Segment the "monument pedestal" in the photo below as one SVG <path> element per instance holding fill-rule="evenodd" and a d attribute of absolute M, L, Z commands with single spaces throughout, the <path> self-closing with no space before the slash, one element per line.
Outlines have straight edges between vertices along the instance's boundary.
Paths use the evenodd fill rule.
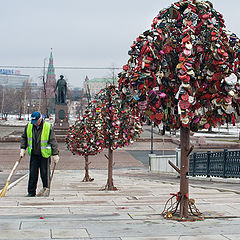
<path fill-rule="evenodd" d="M 55 118 L 54 129 L 65 130 L 67 130 L 69 128 L 68 115 L 68 106 L 66 105 L 56 104 L 55 111 Z"/>

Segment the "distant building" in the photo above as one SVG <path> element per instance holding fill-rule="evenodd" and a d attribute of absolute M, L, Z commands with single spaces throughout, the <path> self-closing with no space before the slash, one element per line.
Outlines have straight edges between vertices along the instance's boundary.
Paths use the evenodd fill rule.
<path fill-rule="evenodd" d="M 83 90 L 85 95 L 88 95 L 89 90 L 90 92 L 91 97 L 93 97 L 102 89 L 107 87 L 108 86 L 113 84 L 113 78 L 94 78 L 89 80 L 87 76 L 86 77 L 83 86 Z"/>
<path fill-rule="evenodd" d="M 7 88 L 11 87 L 16 88 L 20 88 L 24 87 L 24 83 L 28 81 L 29 81 L 30 75 L 26 75 L 20 74 L 20 72 L 19 70 L 1 69 L 0 70 L 0 85 L 1 85 Z"/>
<path fill-rule="evenodd" d="M 53 58 L 52 51 L 51 51 L 49 59 L 48 69 L 47 71 L 46 84 L 45 82 L 46 94 L 47 98 L 55 98 L 54 90 L 56 85 L 56 80 L 55 69 L 53 63 Z"/>
<path fill-rule="evenodd" d="M 71 97 L 71 98 L 73 101 L 77 101 L 80 100 L 82 97 L 83 99 L 83 89 L 81 88 L 73 88 L 69 89 L 69 90 Z"/>
<path fill-rule="evenodd" d="M 47 73 L 45 87 L 46 95 L 47 103 L 46 101 L 47 107 L 46 105 L 46 109 L 47 110 L 43 110 L 44 112 L 46 111 L 46 115 L 48 115 L 50 112 L 51 114 L 55 113 L 55 95 L 54 91 L 56 84 L 56 80 L 55 69 L 53 63 L 53 58 L 52 51 L 51 51 L 49 59 L 49 61 Z"/>

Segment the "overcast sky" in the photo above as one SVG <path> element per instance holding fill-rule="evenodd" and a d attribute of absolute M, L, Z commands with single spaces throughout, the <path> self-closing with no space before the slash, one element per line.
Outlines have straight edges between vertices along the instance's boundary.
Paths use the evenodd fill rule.
<path fill-rule="evenodd" d="M 77 67 L 122 67 L 128 60 L 128 51 L 132 43 L 140 33 L 150 28 L 153 19 L 161 9 L 169 6 L 175 1 L 167 0 L 87 0 L 89 1 L 75 0 L 8 0 L 1 4 L 0 24 L 1 34 L 0 66 L 43 66 L 45 57 L 47 59 L 46 64 L 48 64 L 48 59 L 52 47 L 55 67 L 66 67 L 70 66 Z M 239 19 L 240 0 L 213 0 L 214 8 L 223 14 L 228 29 L 240 36 Z M 61 74 L 65 76 L 71 86 L 81 87 L 86 75 L 90 78 L 99 77 L 108 77 L 113 73 L 109 70 L 70 70 L 56 69 L 57 80 Z M 37 81 L 42 74 L 42 69 L 20 69 L 22 74 L 30 74 L 33 81 Z"/>

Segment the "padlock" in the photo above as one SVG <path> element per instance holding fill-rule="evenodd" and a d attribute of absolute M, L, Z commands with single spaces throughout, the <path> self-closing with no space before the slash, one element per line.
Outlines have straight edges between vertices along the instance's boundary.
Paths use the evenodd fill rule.
<path fill-rule="evenodd" d="M 209 2 L 197 1 L 190 0 L 173 3 L 172 6 L 159 12 L 158 16 L 154 18 L 151 30 L 146 31 L 136 39 L 137 44 L 132 44 L 132 49 L 140 54 L 136 55 L 132 54 L 130 58 L 132 62 L 137 63 L 127 69 L 120 77 L 120 90 L 123 86 L 128 89 L 132 87 L 139 90 L 137 99 L 135 95 L 135 101 L 141 101 L 141 99 L 150 99 L 149 104 L 146 108 L 146 113 L 154 121 L 159 123 L 159 117 L 156 117 L 156 109 L 160 108 L 159 103 L 155 98 L 152 92 L 153 88 L 157 87 L 168 96 L 168 101 L 172 103 L 170 108 L 172 113 L 161 120 L 167 122 L 170 117 L 175 127 L 180 127 L 179 123 L 182 119 L 181 114 L 178 110 L 180 102 L 188 117 L 190 122 L 194 121 L 195 110 L 205 106 L 211 106 L 214 96 L 217 92 L 222 100 L 227 95 L 236 102 L 235 106 L 239 106 L 240 96 L 235 98 L 239 93 L 240 88 L 239 83 L 228 84 L 228 77 L 234 74 L 239 77 L 238 71 L 239 67 L 240 46 L 239 39 L 235 34 L 223 30 L 224 26 L 224 21 L 222 15 L 215 10 Z M 235 110 L 229 107 L 224 100 L 221 107 L 225 114 L 231 116 L 235 114 Z M 133 77 L 136 73 L 146 78 L 144 82 L 131 84 Z M 217 122 L 224 123 L 226 117 L 220 119 L 214 115 L 214 122 L 210 119 L 208 124 L 212 126 L 217 124 Z M 218 106 L 214 103 L 211 109 L 213 115 L 217 113 Z M 184 89 L 189 93 L 181 95 L 178 91 Z M 202 125 L 198 123 L 197 127 L 202 128 L 208 127 L 206 123 Z M 140 67 L 143 60 L 145 63 L 143 68 Z M 184 120 L 184 126 L 188 125 L 187 120 Z M 205 114 L 209 114 L 210 108 L 207 109 Z M 226 85 L 221 84 L 225 78 Z M 148 78 L 149 73 L 154 78 Z M 174 98 L 176 93 L 178 93 L 178 97 Z M 129 96 L 129 104 L 131 101 L 131 96 Z M 178 112 L 180 114 L 171 114 Z M 193 124 L 196 128 L 196 123 Z M 160 70 L 162 73 L 160 77 Z"/>

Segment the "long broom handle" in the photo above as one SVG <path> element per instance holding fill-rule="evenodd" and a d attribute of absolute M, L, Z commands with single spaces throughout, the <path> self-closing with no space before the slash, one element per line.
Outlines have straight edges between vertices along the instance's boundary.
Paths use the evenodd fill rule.
<path fill-rule="evenodd" d="M 10 180 L 16 169 L 22 158 L 21 156 L 19 159 L 20 160 L 17 160 L 15 164 L 8 177 L 7 181 L 11 181 Z"/>
<path fill-rule="evenodd" d="M 50 178 L 49 185 L 49 189 L 52 181 L 52 180 L 55 169 L 56 165 L 56 163 L 54 163 L 54 164 Z"/>

